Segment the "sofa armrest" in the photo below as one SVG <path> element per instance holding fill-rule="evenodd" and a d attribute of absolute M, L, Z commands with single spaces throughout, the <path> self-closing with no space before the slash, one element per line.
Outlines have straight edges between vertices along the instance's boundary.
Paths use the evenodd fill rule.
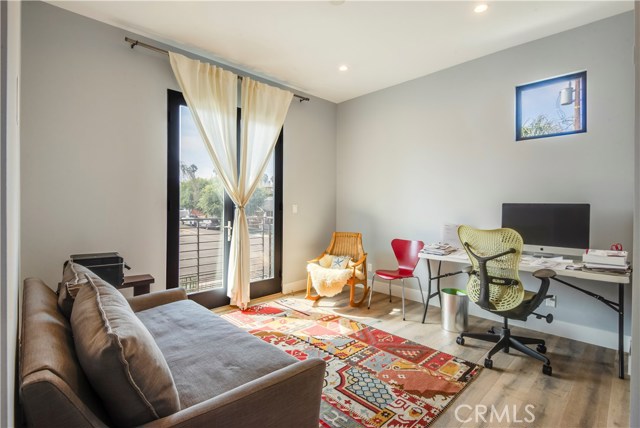
<path fill-rule="evenodd" d="M 244 428 L 254 426 L 264 428 L 318 428 L 322 389 L 325 375 L 325 362 L 317 358 L 312 358 L 286 367 L 169 416 L 151 422 L 142 426 L 148 428 L 164 428 L 173 427 L 186 428 L 207 427 Z"/>
<path fill-rule="evenodd" d="M 170 289 L 139 296 L 132 297 L 127 299 L 133 311 L 137 312 L 173 302 L 188 299 L 185 290 L 180 288 L 173 288 L 175 289 Z"/>
<path fill-rule="evenodd" d="M 29 374 L 22 378 L 20 384 L 20 401 L 23 407 L 26 419 L 26 426 L 35 427 L 59 427 L 105 428 L 109 426 L 87 406 L 87 402 L 91 403 L 95 410 L 100 405 L 87 397 L 79 398 L 69 385 L 56 374 L 48 369 L 44 369 Z M 100 412 L 104 412 L 100 407 Z"/>

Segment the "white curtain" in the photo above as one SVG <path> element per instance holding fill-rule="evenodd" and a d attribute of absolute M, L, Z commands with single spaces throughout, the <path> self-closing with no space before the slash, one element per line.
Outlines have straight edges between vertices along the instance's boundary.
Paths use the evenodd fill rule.
<path fill-rule="evenodd" d="M 235 205 L 234 228 L 232 234 L 228 281 L 228 295 L 231 299 L 231 304 L 245 309 L 249 301 L 250 273 L 250 239 L 245 211 L 245 207 L 253 194 L 266 167 L 285 119 L 293 94 L 245 77 L 242 84 L 242 121 L 238 159 L 236 124 L 237 120 L 237 76 L 231 72 L 170 52 L 171 65 L 205 144 L 227 192 Z"/>
<path fill-rule="evenodd" d="M 229 284 L 235 285 L 229 287 L 228 294 L 231 300 L 231 304 L 244 308 L 249 301 L 250 271 L 250 251 L 248 226 L 245 211 L 245 207 L 256 189 L 265 170 L 283 125 L 293 94 L 289 92 L 244 77 L 242 84 L 242 108 L 240 155 L 240 167 L 239 181 L 234 222 L 234 230 L 231 246 L 229 265 Z"/>

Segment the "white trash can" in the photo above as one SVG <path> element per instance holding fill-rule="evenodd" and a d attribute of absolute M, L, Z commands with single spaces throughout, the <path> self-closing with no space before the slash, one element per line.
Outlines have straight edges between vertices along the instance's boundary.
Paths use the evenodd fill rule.
<path fill-rule="evenodd" d="M 441 320 L 442 328 L 447 331 L 459 333 L 468 330 L 468 296 L 464 291 L 452 288 L 446 288 L 441 290 Z"/>

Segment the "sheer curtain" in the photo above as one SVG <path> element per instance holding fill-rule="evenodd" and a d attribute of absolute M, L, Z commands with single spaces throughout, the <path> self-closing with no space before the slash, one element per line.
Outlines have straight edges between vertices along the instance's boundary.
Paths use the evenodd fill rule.
<path fill-rule="evenodd" d="M 255 190 L 266 167 L 285 119 L 293 94 L 245 77 L 242 84 L 242 108 L 241 135 L 238 154 L 237 123 L 237 75 L 217 67 L 170 52 L 171 65 L 202 138 L 227 192 L 235 205 L 234 228 L 232 233 L 228 280 L 228 295 L 231 299 L 231 304 L 245 309 L 249 301 L 250 273 L 250 256 L 249 235 L 245 207 Z"/>
<path fill-rule="evenodd" d="M 250 251 L 248 225 L 244 208 L 255 191 L 266 168 L 284 122 L 293 94 L 288 91 L 282 90 L 244 77 L 242 83 L 242 114 L 240 142 L 240 168 L 238 191 L 234 220 L 234 231 L 231 247 L 229 265 L 229 284 L 234 284 L 234 287 L 229 286 L 228 295 L 231 299 L 231 304 L 244 308 L 249 301 L 250 273 Z"/>

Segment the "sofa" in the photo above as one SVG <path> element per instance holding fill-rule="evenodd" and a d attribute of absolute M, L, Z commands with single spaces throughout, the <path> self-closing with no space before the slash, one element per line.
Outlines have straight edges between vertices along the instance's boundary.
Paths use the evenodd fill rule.
<path fill-rule="evenodd" d="M 317 427 L 325 372 L 325 361 L 316 358 L 300 361 L 228 322 L 187 298 L 184 290 L 174 289 L 126 299 L 112 287 L 95 276 L 87 276 L 89 285 L 81 287 L 68 320 L 58 304 L 59 296 L 41 280 L 29 277 L 24 282 L 19 370 L 19 395 L 27 425 L 35 427 L 97 427 L 120 426 L 169 427 Z M 131 331 L 151 342 L 131 341 Z"/>

